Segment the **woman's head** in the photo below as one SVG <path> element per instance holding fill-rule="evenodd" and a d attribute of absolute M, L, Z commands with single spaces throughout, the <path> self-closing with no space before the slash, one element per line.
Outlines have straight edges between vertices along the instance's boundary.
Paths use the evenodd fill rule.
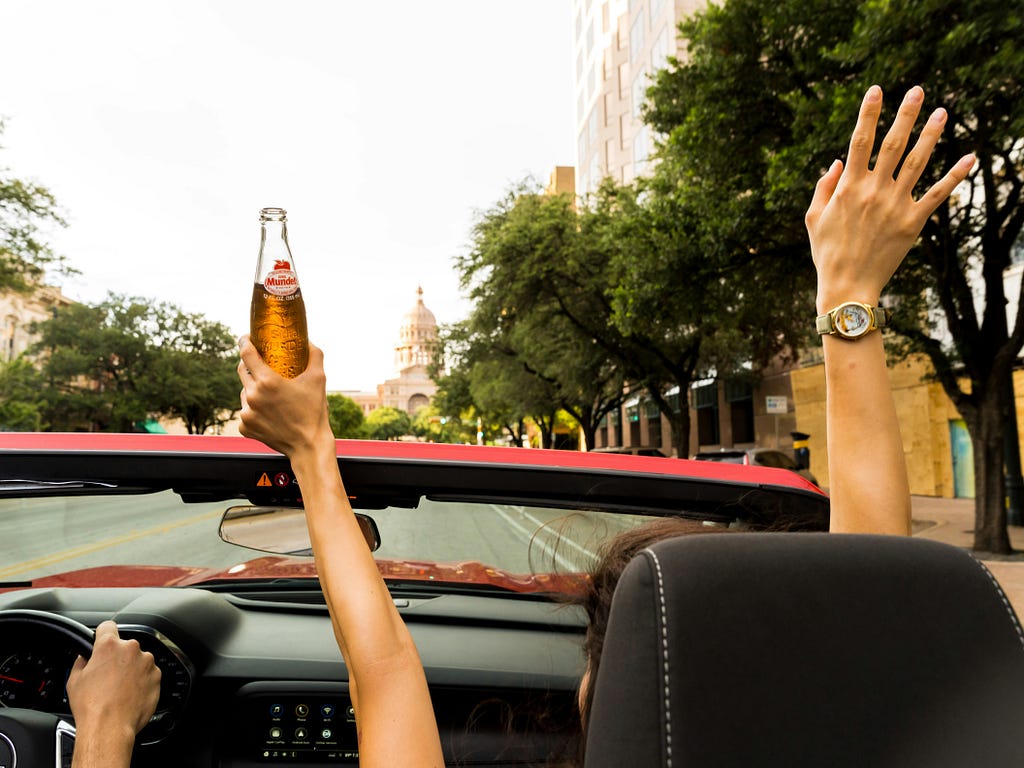
<path fill-rule="evenodd" d="M 588 626 L 584 643 L 584 651 L 587 665 L 581 684 L 579 700 L 581 720 L 585 727 L 593 698 L 593 685 L 600 663 L 613 594 L 624 569 L 640 551 L 660 541 L 678 536 L 702 533 L 721 533 L 729 529 L 716 526 L 707 526 L 699 522 L 673 517 L 666 517 L 642 525 L 619 534 L 603 543 L 597 553 L 597 560 L 591 572 L 588 585 L 577 601 L 587 613 Z"/>

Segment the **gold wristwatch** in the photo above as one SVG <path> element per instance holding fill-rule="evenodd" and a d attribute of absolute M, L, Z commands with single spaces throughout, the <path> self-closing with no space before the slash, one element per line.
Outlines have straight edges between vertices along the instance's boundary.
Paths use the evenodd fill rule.
<path fill-rule="evenodd" d="M 819 335 L 835 335 L 847 340 L 857 340 L 871 331 L 885 327 L 889 324 L 892 314 L 891 310 L 881 307 L 875 307 L 865 303 L 849 301 L 841 304 L 827 313 L 816 317 L 816 330 Z"/>

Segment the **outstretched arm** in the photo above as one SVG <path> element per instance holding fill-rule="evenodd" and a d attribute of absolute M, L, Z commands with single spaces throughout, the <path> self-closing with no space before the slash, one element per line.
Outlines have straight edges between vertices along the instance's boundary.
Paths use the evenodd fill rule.
<path fill-rule="evenodd" d="M 805 219 L 818 280 L 817 309 L 819 316 L 850 300 L 877 307 L 882 290 L 918 237 L 927 219 L 968 174 L 975 160 L 971 154 L 961 159 L 943 178 L 915 201 L 913 193 L 946 122 L 946 111 L 937 108 L 928 118 L 913 149 L 902 159 L 925 96 L 917 85 L 906 94 L 897 116 L 880 147 L 874 168 L 869 168 L 882 101 L 881 89 L 874 85 L 866 92 L 851 140 L 846 166 L 837 159 L 818 183 Z M 870 332 L 853 341 L 834 335 L 823 336 L 826 382 L 828 446 L 832 532 L 910 533 L 910 493 L 896 409 L 889 383 L 881 332 Z"/>
<path fill-rule="evenodd" d="M 338 467 L 334 437 L 328 419 L 322 351 L 311 345 L 308 369 L 295 379 L 284 379 L 265 364 L 246 336 L 240 340 L 241 361 L 237 369 L 242 383 L 241 434 L 260 440 L 288 457 L 300 486 L 317 570 L 331 616 L 334 632 L 349 672 L 350 689 L 355 707 L 361 766 L 443 767 L 439 735 L 421 661 L 412 639 L 393 602 L 355 518 Z"/>

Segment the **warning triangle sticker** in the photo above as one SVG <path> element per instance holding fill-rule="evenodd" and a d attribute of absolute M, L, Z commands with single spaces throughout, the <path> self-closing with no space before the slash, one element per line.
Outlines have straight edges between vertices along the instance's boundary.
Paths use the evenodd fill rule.
<path fill-rule="evenodd" d="M 268 487 L 274 485 L 265 471 L 258 481 L 256 486 L 263 487 Z"/>

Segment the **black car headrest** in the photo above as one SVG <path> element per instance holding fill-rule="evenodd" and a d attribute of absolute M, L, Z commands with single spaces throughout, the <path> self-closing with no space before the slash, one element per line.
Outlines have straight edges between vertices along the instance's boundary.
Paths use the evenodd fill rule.
<path fill-rule="evenodd" d="M 640 553 L 628 566 L 615 592 L 587 728 L 586 767 L 792 766 L 908 767 L 1024 765 L 1024 743 L 1018 723 L 1024 712 L 1024 632 L 1005 595 L 984 566 L 963 549 L 905 537 L 803 533 L 738 533 L 682 537 L 663 541 Z"/>

